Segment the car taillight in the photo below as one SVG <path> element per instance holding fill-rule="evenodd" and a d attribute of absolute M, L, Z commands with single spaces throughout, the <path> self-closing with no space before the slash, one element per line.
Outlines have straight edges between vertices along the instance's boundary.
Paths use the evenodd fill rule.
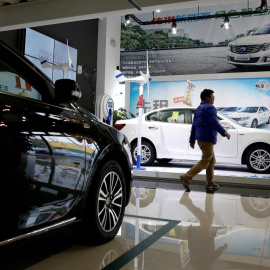
<path fill-rule="evenodd" d="M 119 130 L 123 129 L 126 124 L 115 124 L 114 127 L 118 130 Z"/>

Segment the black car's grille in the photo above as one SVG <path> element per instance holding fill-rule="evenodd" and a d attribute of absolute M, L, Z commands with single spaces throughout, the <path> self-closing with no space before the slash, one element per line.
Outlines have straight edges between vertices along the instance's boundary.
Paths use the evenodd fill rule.
<path fill-rule="evenodd" d="M 231 46 L 231 50 L 233 53 L 242 54 L 247 54 L 256 53 L 260 51 L 263 45 L 243 45 L 237 46 L 233 45 Z"/>
<path fill-rule="evenodd" d="M 239 60 L 235 60 L 235 58 L 230 56 L 229 59 L 230 57 L 230 61 L 237 63 L 254 63 L 259 62 L 257 61 L 261 58 L 260 57 L 256 57 L 252 58 L 251 59 L 247 61 Z"/>

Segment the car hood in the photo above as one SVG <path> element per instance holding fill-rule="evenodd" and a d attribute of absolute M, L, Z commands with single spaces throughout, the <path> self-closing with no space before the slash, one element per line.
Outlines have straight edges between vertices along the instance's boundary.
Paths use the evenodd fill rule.
<path fill-rule="evenodd" d="M 251 115 L 255 115 L 255 113 L 241 112 L 235 112 L 237 113 L 232 113 L 228 115 L 228 117 L 233 118 L 237 118 L 246 117 Z"/>
<path fill-rule="evenodd" d="M 259 44 L 270 43 L 270 34 L 265 34 L 267 35 L 258 35 L 243 37 L 235 40 L 229 43 L 232 45 L 242 45 L 255 44 Z"/>

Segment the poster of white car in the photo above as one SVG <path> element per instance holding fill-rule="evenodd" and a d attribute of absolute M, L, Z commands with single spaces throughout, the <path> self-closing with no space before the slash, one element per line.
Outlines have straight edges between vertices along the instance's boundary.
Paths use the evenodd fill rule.
<path fill-rule="evenodd" d="M 236 67 L 253 66 L 270 66 L 270 24 L 266 24 L 255 31 L 252 35 L 239 38 L 229 43 L 228 47 L 227 56 L 227 63 L 235 65 Z"/>
<path fill-rule="evenodd" d="M 268 124 L 270 124 L 270 111 L 265 107 L 257 107 L 253 106 L 251 107 L 242 107 L 241 109 L 234 113 L 228 114 L 230 115 L 227 116 L 236 121 L 241 125 L 247 127 L 255 128 L 259 125 L 267 123 Z"/>

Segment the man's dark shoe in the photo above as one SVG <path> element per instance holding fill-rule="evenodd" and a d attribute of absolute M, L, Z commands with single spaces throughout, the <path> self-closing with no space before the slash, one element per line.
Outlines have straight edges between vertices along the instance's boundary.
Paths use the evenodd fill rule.
<path fill-rule="evenodd" d="M 180 176 L 180 180 L 181 180 L 183 185 L 186 190 L 186 191 L 190 191 L 189 184 L 189 183 L 186 179 L 185 180 L 183 176 Z"/>
<path fill-rule="evenodd" d="M 211 183 L 206 185 L 206 190 L 215 190 L 219 189 L 219 185 L 215 183 Z"/>

